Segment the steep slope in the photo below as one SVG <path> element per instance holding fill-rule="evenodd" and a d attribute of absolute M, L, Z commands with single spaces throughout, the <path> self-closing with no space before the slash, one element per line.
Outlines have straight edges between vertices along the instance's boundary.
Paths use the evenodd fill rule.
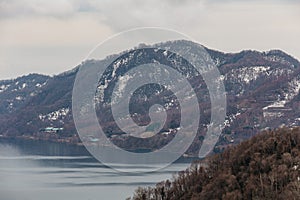
<path fill-rule="evenodd" d="M 42 75 L 36 74 L 31 74 L 29 75 L 20 77 L 14 80 L 8 80 L 0 81 L 0 114 L 4 114 L 11 113 L 21 108 L 34 96 L 38 95 L 39 93 L 42 89 L 41 89 L 47 82 L 50 78 L 50 77 Z"/>
<path fill-rule="evenodd" d="M 25 101 L 24 101 L 22 106 L 15 107 L 10 111 L 3 114 L 1 120 L 1 127 L 0 129 L 2 134 L 10 136 L 18 136 L 25 135 L 30 136 L 39 132 L 40 129 L 50 126 L 57 127 L 63 127 L 65 123 L 68 124 L 73 124 L 71 113 L 71 100 L 73 84 L 76 74 L 74 71 L 73 73 L 69 74 L 58 75 L 53 77 L 47 77 L 46 81 L 41 84 L 37 84 L 37 88 L 33 88 L 28 94 L 29 98 Z M 36 79 L 30 75 L 25 77 L 31 82 Z M 71 134 L 72 135 L 76 134 L 75 128 Z M 19 79 L 10 81 L 13 82 L 18 82 Z M 13 94 L 12 100 L 15 96 L 19 94 Z"/>

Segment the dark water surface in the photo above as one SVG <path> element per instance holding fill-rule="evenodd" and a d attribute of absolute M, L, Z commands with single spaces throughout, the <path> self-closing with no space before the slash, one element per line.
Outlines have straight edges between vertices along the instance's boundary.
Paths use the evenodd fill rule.
<path fill-rule="evenodd" d="M 183 170 L 188 167 L 191 160 L 183 159 L 168 167 L 156 172 L 143 174 L 122 174 L 108 167 L 103 165 L 96 160 L 81 146 L 76 146 L 38 141 L 26 141 L 6 140 L 0 139 L 0 200 L 97 200 L 115 200 L 124 199 L 132 195 L 135 189 L 139 186 L 149 186 L 166 179 L 170 179 L 174 173 Z M 118 164 L 125 168 L 134 168 L 139 169 L 152 166 L 133 166 Z"/>

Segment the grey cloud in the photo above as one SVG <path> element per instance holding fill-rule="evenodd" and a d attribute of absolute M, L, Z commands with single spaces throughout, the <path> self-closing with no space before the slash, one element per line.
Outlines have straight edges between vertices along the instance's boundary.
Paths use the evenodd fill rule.
<path fill-rule="evenodd" d="M 50 16 L 54 17 L 69 16 L 79 12 L 88 12 L 92 10 L 92 8 L 87 1 L 81 0 L 59 0 L 55 1 L 39 0 L 0 0 L 0 17 L 3 18 L 27 17 L 36 16 Z"/>
<path fill-rule="evenodd" d="M 103 1 L 99 2 L 93 1 L 93 5 L 102 16 L 104 16 L 104 22 L 111 27 L 114 31 L 120 31 L 125 29 L 137 27 L 142 26 L 162 26 L 171 28 L 175 28 L 181 26 L 185 23 L 188 24 L 193 21 L 197 16 L 201 15 L 201 8 L 204 1 L 188 0 L 181 1 L 177 0 L 174 1 L 170 0 L 163 1 L 159 0 L 151 0 L 140 1 L 128 0 L 126 1 L 119 0 L 115 1 Z M 186 12 L 188 9 L 188 13 Z"/>
<path fill-rule="evenodd" d="M 169 13 L 173 13 L 179 10 L 183 10 L 187 7 L 196 7 L 206 1 L 204 0 L 163 0 L 165 1 L 157 0 L 145 0 L 141 1 L 131 0 L 61 0 L 54 1 L 42 0 L 0 0 L 0 18 L 30 17 L 41 16 L 61 17 L 72 16 L 79 13 L 84 13 L 82 12 L 103 16 L 104 20 L 113 27 L 124 27 L 139 26 L 157 20 L 158 23 L 166 21 Z M 165 12 L 166 17 L 160 15 Z"/>
<path fill-rule="evenodd" d="M 0 69 L 2 75 L 13 68 L 16 72 L 11 72 L 4 76 L 10 76 L 15 73 L 24 74 L 23 70 L 17 68 L 22 65 L 28 67 L 28 71 L 37 71 L 33 66 L 43 66 L 40 72 L 52 73 L 51 69 L 60 70 L 62 71 L 75 63 L 77 55 L 85 54 L 93 43 L 102 41 L 112 34 L 135 27 L 148 26 L 164 27 L 177 30 L 189 35 L 204 45 L 224 51 L 230 52 L 245 49 L 267 50 L 273 48 L 280 48 L 300 58 L 299 48 L 296 44 L 299 39 L 300 29 L 298 25 L 300 4 L 296 5 L 300 0 L 166 0 L 43 0 L 0 0 L 0 51 L 1 57 Z M 23 53 L 33 51 L 36 47 L 41 48 L 32 56 Z M 66 48 L 63 52 L 72 52 L 73 57 L 63 56 L 62 47 Z M 52 51 L 60 60 L 42 56 L 51 55 Z M 54 46 L 58 49 L 44 50 L 45 46 Z M 20 48 L 26 46 L 26 50 Z M 73 52 L 76 46 L 77 52 Z M 84 45 L 89 47 L 80 47 Z"/>

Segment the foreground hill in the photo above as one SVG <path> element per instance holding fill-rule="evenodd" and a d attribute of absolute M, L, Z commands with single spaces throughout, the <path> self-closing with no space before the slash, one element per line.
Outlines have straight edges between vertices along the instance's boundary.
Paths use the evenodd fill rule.
<path fill-rule="evenodd" d="M 300 97 L 299 93 L 300 87 L 300 63 L 293 57 L 279 50 L 274 50 L 266 52 L 244 51 L 237 53 L 224 53 L 212 50 L 206 49 L 219 69 L 227 94 L 227 117 L 224 125 L 225 127 L 214 152 L 219 152 L 229 144 L 237 144 L 254 135 L 261 130 L 283 126 L 291 127 L 300 125 Z M 80 142 L 74 125 L 72 113 L 72 90 L 78 67 L 72 70 L 52 77 L 33 74 L 21 77 L 14 80 L 0 81 L 0 137 L 20 137 L 76 143 Z M 112 121 L 112 116 L 107 112 L 98 112 L 98 118 L 102 120 L 108 137 L 117 145 L 127 150 L 142 149 L 159 149 L 175 136 L 179 117 L 175 117 L 169 127 L 165 127 L 161 132 L 148 140 L 132 138 L 122 132 Z M 209 93 L 203 80 L 192 82 L 193 87 L 198 89 L 199 106 L 202 113 L 198 136 L 187 153 L 191 155 L 197 155 L 199 148 L 206 133 L 210 118 L 210 107 Z M 124 75 L 122 68 L 131 69 L 140 60 L 158 63 L 170 63 L 171 56 L 164 53 L 160 56 L 153 56 L 153 52 L 145 50 L 140 54 L 134 53 L 125 58 L 120 60 L 119 64 L 114 65 L 114 70 L 108 72 L 105 83 L 109 83 L 116 80 Z M 143 104 L 139 105 L 133 104 L 134 112 L 142 114 L 148 113 Z M 80 66 L 98 65 L 106 61 L 91 60 L 83 62 Z M 183 47 L 188 41 L 173 41 L 162 44 L 167 47 L 181 42 Z M 166 101 L 164 107 L 172 107 L 170 102 Z M 146 132 L 150 132 L 154 127 L 147 127 Z M 112 88 L 104 85 L 108 91 Z M 172 62 L 181 65 L 186 63 Z M 196 49 L 197 44 L 193 44 Z"/>
<path fill-rule="evenodd" d="M 223 152 L 198 163 L 194 164 L 187 170 L 179 173 L 174 180 L 161 182 L 152 188 L 138 188 L 132 200 L 153 200 L 160 199 L 164 200 L 211 199 L 225 199 L 229 200 L 246 199 L 271 199 L 296 200 L 300 199 L 300 128 L 289 129 L 285 128 L 274 131 L 263 132 L 244 142 L 234 147 L 230 147 Z"/>

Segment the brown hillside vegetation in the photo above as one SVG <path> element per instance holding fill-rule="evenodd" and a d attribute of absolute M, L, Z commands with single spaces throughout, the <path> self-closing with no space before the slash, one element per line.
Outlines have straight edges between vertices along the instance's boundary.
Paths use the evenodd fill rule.
<path fill-rule="evenodd" d="M 184 200 L 189 199 L 196 200 L 200 199 L 204 200 L 219 199 L 233 200 L 244 199 L 279 199 L 300 200 L 300 128 L 289 129 L 284 128 L 273 131 L 263 132 L 252 138 L 234 147 L 230 147 L 222 153 L 213 156 L 206 159 L 205 164 L 201 163 L 193 164 L 190 168 L 183 172 L 178 173 L 172 181 L 168 180 L 157 184 L 155 187 L 143 188 L 138 188 L 134 195 L 133 200 Z"/>

